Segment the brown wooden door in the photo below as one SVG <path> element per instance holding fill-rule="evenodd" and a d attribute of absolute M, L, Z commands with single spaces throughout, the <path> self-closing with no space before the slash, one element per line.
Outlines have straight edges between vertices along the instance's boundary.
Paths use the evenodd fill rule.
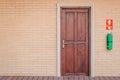
<path fill-rule="evenodd" d="M 89 41 L 90 43 L 90 25 L 89 27 L 90 23 L 90 8 L 61 8 L 61 72 L 62 76 L 78 75 L 79 76 L 89 76 L 89 68 L 90 56 L 90 52 L 89 48 L 90 44 Z"/>

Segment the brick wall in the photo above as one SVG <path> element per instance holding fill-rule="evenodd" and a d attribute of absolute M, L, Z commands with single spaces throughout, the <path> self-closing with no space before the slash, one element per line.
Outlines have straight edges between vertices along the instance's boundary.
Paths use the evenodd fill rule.
<path fill-rule="evenodd" d="M 95 75 L 97 76 L 101 75 L 99 76 L 120 76 L 120 56 L 119 58 L 120 54 L 120 22 L 119 24 L 120 20 L 120 4 L 119 6 L 120 0 L 94 0 L 95 4 L 95 32 L 95 48 L 94 50 L 95 54 L 94 58 L 95 56 Z M 113 50 L 111 51 L 106 50 L 106 37 L 107 31 L 105 29 L 105 22 L 106 18 L 113 18 L 114 22 L 113 37 Z"/>
<path fill-rule="evenodd" d="M 41 76 L 47 75 L 45 76 L 49 75 L 51 76 L 56 75 L 56 6 L 57 0 L 0 0 L 0 75 L 43 75 Z"/>
<path fill-rule="evenodd" d="M 58 3 L 68 3 L 72 4 L 77 3 L 77 4 L 82 3 L 89 3 L 92 1 L 88 0 L 0 0 L 0 75 L 29 75 L 50 76 L 56 76 L 57 74 L 57 67 L 56 69 L 57 61 L 57 54 L 56 49 L 57 51 L 56 45 L 57 47 L 56 40 L 56 34 L 57 36 L 56 27 L 57 20 L 56 5 Z M 95 20 L 95 46 L 94 50 L 95 54 L 95 65 L 94 63 L 95 69 L 95 76 L 102 76 L 104 75 L 109 76 L 114 75 L 119 76 L 120 74 L 120 57 L 119 59 L 120 53 L 120 48 L 119 50 L 120 44 L 120 37 L 119 39 L 120 33 L 119 34 L 120 28 L 120 22 L 119 24 L 120 18 L 120 12 L 119 5 L 120 1 L 118 0 L 109 0 L 109 2 L 106 0 L 94 0 L 94 6 L 95 10 L 94 14 Z M 105 19 L 110 17 L 114 19 L 114 28 L 113 32 L 114 40 L 114 46 L 112 51 L 107 51 L 106 48 L 106 39 L 105 39 L 107 32 L 106 34 L 105 25 Z"/>

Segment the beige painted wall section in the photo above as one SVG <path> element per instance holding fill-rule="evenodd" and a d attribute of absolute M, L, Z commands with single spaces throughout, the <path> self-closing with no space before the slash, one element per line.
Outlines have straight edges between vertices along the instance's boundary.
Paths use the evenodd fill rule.
<path fill-rule="evenodd" d="M 0 0 L 0 75 L 31 75 L 52 76 L 57 74 L 56 71 L 56 7 L 57 1 L 55 0 Z"/>
<path fill-rule="evenodd" d="M 120 76 L 120 56 L 119 58 L 120 54 L 120 0 L 94 0 L 95 4 L 94 6 L 95 10 L 95 50 L 94 48 L 95 52 L 95 76 Z M 113 40 L 114 38 L 113 45 L 113 50 L 111 51 L 106 50 L 106 37 L 107 31 L 105 29 L 105 24 L 106 18 L 113 18 L 114 22 L 114 28 L 112 32 L 113 32 Z"/>
<path fill-rule="evenodd" d="M 75 3 L 79 4 L 80 3 L 89 3 L 93 0 L 0 0 L 0 75 L 30 75 L 49 76 L 53 76 L 57 75 L 57 55 L 56 46 L 57 46 L 56 41 L 57 31 L 56 33 L 57 24 L 56 26 L 57 20 L 57 12 L 56 14 L 57 9 L 56 4 L 59 3 L 75 4 Z M 94 4 L 95 13 L 94 11 L 95 23 L 95 50 L 94 48 L 95 56 L 95 63 L 94 67 L 95 71 L 95 76 L 119 76 L 120 74 L 120 57 L 119 59 L 120 53 L 120 48 L 119 50 L 120 44 L 120 22 L 120 7 L 119 5 L 120 1 L 118 0 L 106 0 L 94 0 Z M 113 18 L 114 20 L 114 28 L 113 32 L 114 40 L 114 46 L 112 51 L 107 51 L 106 48 L 106 38 L 105 38 L 107 33 L 105 29 L 105 22 L 106 18 Z"/>

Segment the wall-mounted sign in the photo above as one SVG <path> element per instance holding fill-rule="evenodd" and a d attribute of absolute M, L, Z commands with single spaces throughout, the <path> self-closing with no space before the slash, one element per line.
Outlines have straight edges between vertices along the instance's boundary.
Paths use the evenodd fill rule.
<path fill-rule="evenodd" d="M 113 19 L 106 19 L 106 30 L 112 30 L 113 28 Z"/>

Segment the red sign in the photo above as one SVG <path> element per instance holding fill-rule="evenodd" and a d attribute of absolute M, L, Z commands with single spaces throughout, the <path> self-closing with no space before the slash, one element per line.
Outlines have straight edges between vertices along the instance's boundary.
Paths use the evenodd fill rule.
<path fill-rule="evenodd" d="M 113 20 L 111 19 L 106 19 L 106 30 L 112 30 L 113 28 Z"/>

